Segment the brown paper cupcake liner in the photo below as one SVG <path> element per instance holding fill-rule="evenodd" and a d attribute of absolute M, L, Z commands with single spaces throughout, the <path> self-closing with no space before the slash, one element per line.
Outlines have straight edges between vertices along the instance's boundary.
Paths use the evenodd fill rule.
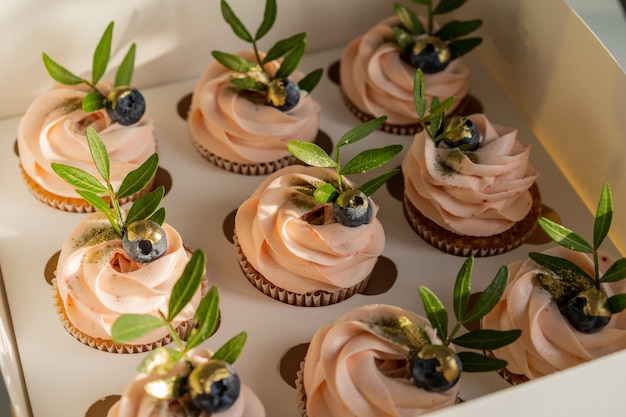
<path fill-rule="evenodd" d="M 532 233 L 535 229 L 542 210 L 540 195 L 537 184 L 533 184 L 530 190 L 533 200 L 533 205 L 525 218 L 506 231 L 499 234 L 484 237 L 459 235 L 444 228 L 427 218 L 410 202 L 405 193 L 404 198 L 404 213 L 411 226 L 421 238 L 431 245 L 444 252 L 458 256 L 467 257 L 471 256 L 482 257 L 498 255 L 509 251 L 521 245 Z"/>
<path fill-rule="evenodd" d="M 53 208 L 68 212 L 85 213 L 92 213 L 97 210 L 85 200 L 81 198 L 63 197 L 50 192 L 37 183 L 28 175 L 20 163 L 20 168 L 23 177 L 31 193 L 40 201 Z M 146 194 L 151 190 L 154 184 L 154 178 L 151 183 L 141 191 L 131 196 L 120 199 L 120 205 L 133 201 Z M 108 197 L 104 197 L 105 201 L 109 202 Z"/>
<path fill-rule="evenodd" d="M 129 343 L 121 344 L 117 344 L 111 340 L 93 337 L 81 331 L 74 326 L 69 319 L 57 288 L 57 278 L 52 279 L 52 297 L 57 316 L 68 333 L 77 340 L 87 346 L 102 351 L 119 354 L 127 354 L 147 352 L 167 345 L 172 342 L 172 338 L 169 334 L 162 338 L 151 343 L 139 344 L 133 344 Z M 182 340 L 186 341 L 193 329 L 193 318 L 183 322 L 175 329 L 177 334 Z M 201 286 L 201 293 L 203 297 L 208 290 L 208 280 L 204 276 Z"/>
<path fill-rule="evenodd" d="M 290 165 L 294 165 L 297 161 L 297 159 L 291 155 L 289 155 L 274 161 L 262 162 L 255 164 L 249 164 L 234 162 L 223 158 L 211 152 L 204 147 L 192 138 L 192 142 L 197 151 L 206 159 L 213 164 L 222 169 L 235 173 L 245 175 L 263 175 L 270 174 L 280 169 Z"/>
<path fill-rule="evenodd" d="M 512 385 L 517 385 L 528 381 L 530 379 L 524 375 L 517 374 L 510 371 L 506 368 L 501 369 L 496 372 L 506 381 Z M 486 355 L 492 358 L 499 359 L 493 353 L 492 351 L 485 351 Z"/>
<path fill-rule="evenodd" d="M 335 304 L 345 300 L 360 292 L 364 291 L 369 280 L 369 276 L 357 284 L 351 287 L 345 288 L 332 292 L 321 290 L 304 293 L 297 293 L 279 287 L 268 280 L 251 265 L 243 253 L 238 241 L 236 234 L 233 237 L 236 250 L 236 255 L 240 266 L 246 277 L 253 286 L 266 295 L 274 299 L 290 305 L 305 307 L 317 307 Z"/>

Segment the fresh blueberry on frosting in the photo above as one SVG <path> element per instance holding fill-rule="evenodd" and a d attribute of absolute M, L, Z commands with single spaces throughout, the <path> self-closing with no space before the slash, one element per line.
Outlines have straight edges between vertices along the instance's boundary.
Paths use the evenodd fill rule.
<path fill-rule="evenodd" d="M 117 86 L 107 95 L 106 102 L 106 109 L 109 116 L 113 121 L 126 126 L 135 124 L 142 118 L 146 108 L 145 100 L 142 94 L 135 88 L 127 86 Z"/>
<path fill-rule="evenodd" d="M 166 253 L 168 246 L 167 236 L 161 225 L 154 221 L 150 220 L 139 220 L 130 224 L 126 229 L 122 231 L 122 246 L 130 258 L 138 262 L 150 262 L 160 257 Z"/>
<path fill-rule="evenodd" d="M 439 38 L 432 36 L 423 36 L 416 40 L 408 55 L 408 62 L 415 68 L 421 68 L 426 73 L 436 73 L 444 70 L 450 62 L 451 55 L 449 47 Z M 407 56 L 406 54 L 402 56 Z"/>
<path fill-rule="evenodd" d="M 188 380 L 188 390 L 192 404 L 198 409 L 204 411 L 211 413 L 218 413 L 231 407 L 239 396 L 241 388 L 239 376 L 230 364 L 221 360 L 210 360 L 194 368 L 189 375 Z"/>
<path fill-rule="evenodd" d="M 606 326 L 610 320 L 611 314 L 607 296 L 601 291 L 595 288 L 588 288 L 580 292 L 568 300 L 563 307 L 561 307 L 562 312 L 572 326 L 581 332 L 589 334 L 598 332 Z"/>
<path fill-rule="evenodd" d="M 456 353 L 446 346 L 438 345 L 426 345 L 419 350 L 410 360 L 410 374 L 415 385 L 428 391 L 433 392 L 442 392 L 446 391 L 456 384 L 461 376 L 462 366 L 461 362 Z"/>
<path fill-rule="evenodd" d="M 475 151 L 480 145 L 482 141 L 482 136 L 477 126 L 467 117 L 454 116 L 449 119 L 446 122 L 444 131 L 448 132 L 442 141 L 448 148 L 460 148 L 465 151 Z"/>
<path fill-rule="evenodd" d="M 367 182 L 357 189 L 346 188 L 346 184 L 343 180 L 343 175 L 364 173 L 380 167 L 388 162 L 402 150 L 402 145 L 390 145 L 380 148 L 366 150 L 358 154 L 342 167 L 340 161 L 340 149 L 344 146 L 362 139 L 377 129 L 386 121 L 385 116 L 369 121 L 351 130 L 342 136 L 335 148 L 334 160 L 322 149 L 314 143 L 302 142 L 293 140 L 288 143 L 287 148 L 297 159 L 311 166 L 336 169 L 337 184 L 324 182 L 316 187 L 313 194 L 317 201 L 324 203 L 333 203 L 333 217 L 337 222 L 350 227 L 354 227 L 368 223 L 371 217 L 372 209 L 368 196 L 372 194 L 389 179 L 399 171 L 397 169 L 377 177 Z"/>

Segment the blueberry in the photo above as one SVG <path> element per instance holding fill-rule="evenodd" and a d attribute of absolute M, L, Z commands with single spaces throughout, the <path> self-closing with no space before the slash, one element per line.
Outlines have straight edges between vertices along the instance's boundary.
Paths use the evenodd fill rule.
<path fill-rule="evenodd" d="M 146 105 L 144 97 L 138 90 L 128 86 L 118 86 L 109 93 L 106 99 L 106 109 L 109 116 L 113 121 L 123 125 L 131 125 L 138 122 L 142 117 L 145 112 Z"/>
<path fill-rule="evenodd" d="M 284 112 L 292 109 L 298 104 L 300 97 L 300 90 L 298 85 L 293 81 L 289 79 L 279 78 L 271 81 L 268 86 L 267 100 L 268 104 Z"/>
<path fill-rule="evenodd" d="M 589 334 L 596 333 L 606 326 L 610 320 L 611 314 L 606 295 L 601 291 L 595 288 L 591 288 L 582 291 L 575 296 L 569 299 L 561 308 L 562 313 L 574 328 L 581 332 Z"/>
<path fill-rule="evenodd" d="M 437 393 L 446 391 L 455 385 L 461 376 L 462 365 L 457 355 L 447 347 L 442 345 L 431 345 L 430 344 L 422 347 L 410 360 L 410 374 L 416 386 L 428 391 Z"/>
<path fill-rule="evenodd" d="M 149 220 L 140 220 L 130 224 L 123 233 L 122 244 L 123 248 L 131 259 L 138 262 L 150 262 L 160 257 L 167 251 L 168 243 L 166 234 L 162 227 L 156 222 Z"/>
<path fill-rule="evenodd" d="M 448 148 L 461 147 L 463 151 L 475 151 L 479 146 L 482 140 L 482 136 L 476 125 L 469 119 L 465 117 L 455 116 L 448 119 L 446 122 L 445 130 L 453 127 L 464 121 L 463 125 L 457 130 L 450 134 L 442 140 Z"/>
<path fill-rule="evenodd" d="M 369 222 L 372 215 L 372 210 L 371 203 L 368 197 L 358 189 L 343 191 L 337 198 L 333 204 L 333 216 L 335 221 L 349 227 L 355 227 Z"/>
<path fill-rule="evenodd" d="M 450 62 L 451 58 L 450 50 L 446 43 L 437 37 L 431 36 L 425 36 L 417 39 L 410 52 L 403 56 L 408 63 L 415 68 L 421 68 L 423 72 L 428 74 L 437 73 L 444 70 Z"/>
<path fill-rule="evenodd" d="M 238 397 L 240 392 L 240 381 L 238 376 L 234 369 L 226 362 L 219 360 L 211 360 L 201 364 L 194 368 L 189 375 L 188 382 L 188 391 L 192 404 L 198 409 L 210 413 L 217 413 L 226 410 L 231 407 Z"/>

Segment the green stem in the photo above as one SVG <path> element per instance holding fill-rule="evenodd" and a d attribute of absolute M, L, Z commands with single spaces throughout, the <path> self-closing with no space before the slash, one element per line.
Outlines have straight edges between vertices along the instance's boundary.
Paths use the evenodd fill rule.
<path fill-rule="evenodd" d="M 109 196 L 113 210 L 117 214 L 118 220 L 118 224 L 114 224 L 113 226 L 116 231 L 121 238 L 122 234 L 122 230 L 124 223 L 124 216 L 122 210 L 116 197 L 112 185 L 108 182 L 107 185 L 109 192 Z"/>
<path fill-rule="evenodd" d="M 164 322 L 167 329 L 176 345 L 182 352 L 186 353 L 185 346 L 173 327 L 170 321 L 167 320 L 163 314 L 159 311 L 159 314 Z M 188 358 L 186 358 L 186 361 L 188 361 Z"/>
<path fill-rule="evenodd" d="M 335 152 L 335 158 L 336 166 L 335 166 L 337 177 L 339 192 L 340 193 L 344 192 L 343 191 L 343 185 L 342 176 L 340 173 L 341 169 L 340 164 L 339 147 L 336 147 Z"/>
<path fill-rule="evenodd" d="M 268 80 L 270 78 L 268 74 L 266 72 L 260 56 L 256 42 L 256 40 L 253 40 L 252 43 L 253 49 L 255 56 L 256 60 L 260 67 L 262 72 L 268 77 Z"/>
<path fill-rule="evenodd" d="M 599 289 L 600 285 L 599 263 L 599 257 L 597 249 L 593 249 L 594 265 L 594 270 L 595 284 L 597 289 Z"/>
<path fill-rule="evenodd" d="M 458 332 L 462 325 L 461 322 L 457 322 L 457 323 L 450 334 L 448 336 L 446 341 L 445 342 L 445 346 L 447 346 L 449 345 L 451 340 L 455 337 L 456 333 Z"/>

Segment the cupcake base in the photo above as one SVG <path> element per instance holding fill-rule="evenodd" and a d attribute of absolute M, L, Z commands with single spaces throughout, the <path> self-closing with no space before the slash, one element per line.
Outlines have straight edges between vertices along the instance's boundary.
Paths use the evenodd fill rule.
<path fill-rule="evenodd" d="M 214 165 L 224 170 L 239 174 L 248 175 L 263 175 L 270 174 L 280 169 L 290 165 L 294 165 L 297 161 L 297 159 L 291 155 L 289 155 L 277 160 L 268 162 L 262 162 L 254 164 L 250 164 L 235 162 L 225 159 L 209 151 L 194 139 L 192 137 L 192 142 L 197 151 L 206 159 Z"/>
<path fill-rule="evenodd" d="M 528 377 L 524 375 L 517 374 L 510 372 L 506 367 L 497 371 L 498 374 L 506 381 L 512 385 L 517 385 L 529 381 Z M 490 351 L 485 352 L 489 357 L 497 359 L 497 357 Z"/>
<path fill-rule="evenodd" d="M 20 163 L 20 169 L 23 177 L 31 193 L 40 201 L 53 208 L 68 212 L 87 213 L 92 213 L 97 210 L 85 200 L 81 198 L 76 198 L 59 196 L 47 190 L 37 183 L 28 175 Z M 120 199 L 120 205 L 133 201 L 148 193 L 152 188 L 154 184 L 154 179 L 149 185 L 139 192 L 131 196 Z M 109 197 L 104 197 L 105 201 L 109 202 Z"/>
<path fill-rule="evenodd" d="M 497 255 L 511 250 L 521 245 L 534 231 L 542 211 L 542 206 L 538 187 L 536 183 L 529 189 L 534 203 L 526 217 L 509 229 L 499 234 L 484 237 L 459 235 L 444 228 L 427 218 L 404 195 L 404 213 L 410 224 L 420 237 L 433 246 L 449 254 L 466 257 L 472 256 L 481 257 Z"/>
<path fill-rule="evenodd" d="M 364 291 L 369 280 L 369 276 L 359 283 L 351 287 L 345 288 L 332 292 L 321 290 L 304 293 L 297 293 L 279 287 L 268 280 L 251 265 L 243 253 L 238 241 L 236 234 L 234 234 L 233 238 L 236 251 L 236 255 L 240 266 L 244 274 L 253 286 L 266 295 L 281 302 L 291 305 L 303 307 L 316 307 L 325 306 L 338 303 L 351 297 L 356 294 Z"/>

